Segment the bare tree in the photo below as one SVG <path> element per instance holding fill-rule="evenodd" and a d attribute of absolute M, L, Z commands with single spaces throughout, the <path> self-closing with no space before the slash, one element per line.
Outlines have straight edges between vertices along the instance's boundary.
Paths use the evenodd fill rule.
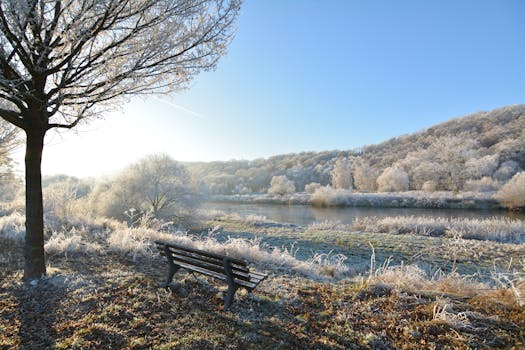
<path fill-rule="evenodd" d="M 137 214 L 148 213 L 159 219 L 173 218 L 181 211 L 190 207 L 193 201 L 195 191 L 192 185 L 190 176 L 184 165 L 172 159 L 167 154 L 154 154 L 145 157 L 124 169 L 107 187 L 104 185 L 95 192 L 93 197 L 99 214 L 114 217 L 118 219 L 126 219 L 125 211 L 132 209 L 136 210 Z"/>
<path fill-rule="evenodd" d="M 214 68 L 233 36 L 233 23 L 239 11 L 240 0 L 1 0 L 0 5 L 0 117 L 24 130 L 26 135 L 26 233 L 24 279 L 38 278 L 45 274 L 41 173 L 40 169 L 45 133 L 52 128 L 71 129 L 83 121 L 98 115 L 107 109 L 110 103 L 119 104 L 132 95 L 168 92 L 186 87 L 189 80 L 200 71 Z"/>

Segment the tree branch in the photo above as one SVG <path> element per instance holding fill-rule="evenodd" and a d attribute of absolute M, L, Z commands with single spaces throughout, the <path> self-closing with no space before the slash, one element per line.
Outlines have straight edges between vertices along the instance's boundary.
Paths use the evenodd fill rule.
<path fill-rule="evenodd" d="M 0 117 L 2 118 L 8 122 L 20 128 L 25 130 L 26 125 L 20 114 L 14 111 L 9 110 L 1 108 L 0 109 Z"/>

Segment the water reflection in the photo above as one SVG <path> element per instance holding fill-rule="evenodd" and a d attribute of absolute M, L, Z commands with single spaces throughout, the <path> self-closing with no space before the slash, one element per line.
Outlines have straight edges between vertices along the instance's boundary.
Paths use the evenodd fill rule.
<path fill-rule="evenodd" d="M 455 218 L 477 218 L 504 217 L 515 219 L 525 220 L 525 213 L 510 213 L 506 211 L 449 209 L 423 209 L 401 208 L 315 208 L 310 206 L 292 205 L 256 204 L 246 204 L 215 202 L 208 202 L 203 205 L 203 208 L 219 210 L 228 213 L 236 213 L 243 216 L 250 215 L 260 215 L 265 216 L 270 220 L 286 223 L 292 223 L 302 226 L 306 226 L 316 221 L 318 222 L 327 220 L 332 221 L 338 221 L 344 224 L 350 224 L 354 218 L 358 217 L 373 216 L 379 217 L 398 216 L 417 216 Z"/>

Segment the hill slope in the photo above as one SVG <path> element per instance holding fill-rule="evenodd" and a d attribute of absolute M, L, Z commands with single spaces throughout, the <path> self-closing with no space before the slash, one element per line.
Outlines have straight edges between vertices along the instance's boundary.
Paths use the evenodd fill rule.
<path fill-rule="evenodd" d="M 355 189 L 362 192 L 372 192 L 377 190 L 375 180 L 386 168 L 394 166 L 406 172 L 409 178 L 409 189 L 421 190 L 424 184 L 433 183 L 433 190 L 494 190 L 510 179 L 515 173 L 525 168 L 525 105 L 513 105 L 487 112 L 480 112 L 459 118 L 455 118 L 416 133 L 400 136 L 376 145 L 365 146 L 361 149 L 342 151 L 307 152 L 274 156 L 266 159 L 203 163 L 188 163 L 187 167 L 210 193 L 231 194 L 238 193 L 265 192 L 270 185 L 272 176 L 285 175 L 294 182 L 296 191 L 303 191 L 306 184 L 316 182 L 322 185 L 330 185 L 335 162 L 340 158 L 345 158 L 350 166 L 347 176 L 352 176 Z"/>

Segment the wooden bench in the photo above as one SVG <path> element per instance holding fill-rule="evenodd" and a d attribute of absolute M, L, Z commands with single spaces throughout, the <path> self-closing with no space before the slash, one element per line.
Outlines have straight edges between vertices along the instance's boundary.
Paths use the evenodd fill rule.
<path fill-rule="evenodd" d="M 235 293 L 239 287 L 245 288 L 250 294 L 261 281 L 265 279 L 267 275 L 249 269 L 246 261 L 215 253 L 194 249 L 163 241 L 155 241 L 159 253 L 167 258 L 168 265 L 169 269 L 166 281 L 162 286 L 166 288 L 171 284 L 174 274 L 181 268 L 194 272 L 200 273 L 226 282 L 228 286 L 224 307 L 226 310 L 230 307 L 233 301 Z"/>

